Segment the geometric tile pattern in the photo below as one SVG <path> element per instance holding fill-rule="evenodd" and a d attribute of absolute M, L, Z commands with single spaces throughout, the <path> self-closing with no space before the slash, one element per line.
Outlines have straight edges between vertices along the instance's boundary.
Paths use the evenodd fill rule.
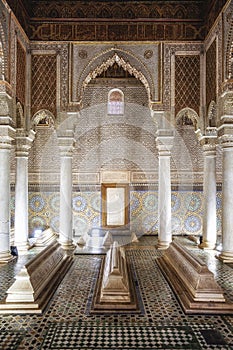
<path fill-rule="evenodd" d="M 171 196 L 172 224 L 172 233 L 180 235 L 185 234 L 190 235 L 200 235 L 202 231 L 203 201 L 204 197 L 202 191 L 172 191 Z M 140 234 L 153 234 L 157 233 L 158 227 L 158 191 L 142 191 L 138 190 L 130 192 L 130 222 L 131 230 L 135 230 Z M 35 228 L 42 228 L 49 224 L 56 232 L 59 232 L 59 218 L 60 194 L 57 192 L 29 192 L 29 232 L 32 233 Z M 82 192 L 73 192 L 72 196 L 73 214 L 73 225 L 76 237 L 94 227 L 101 227 L 101 196 L 100 191 L 86 192 Z M 221 197 L 222 193 L 220 190 L 217 194 L 217 232 L 221 234 Z M 11 201 L 11 215 L 12 227 L 14 220 L 14 197 L 12 194 Z"/>
<path fill-rule="evenodd" d="M 203 192 L 199 191 L 172 191 L 171 196 L 172 224 L 172 230 L 173 234 L 193 234 L 197 235 L 201 234 L 202 228 L 203 200 Z M 133 191 L 131 194 L 130 209 L 131 207 L 131 228 L 145 234 L 156 233 L 158 229 L 158 192 L 154 191 Z"/>
<path fill-rule="evenodd" d="M 5 350 L 13 350 L 18 349 L 18 347 L 20 343 L 24 337 L 24 332 L 20 331 L 7 331 L 1 330 L 0 333 L 0 349 Z"/>
<path fill-rule="evenodd" d="M 2 345 L 6 334 L 23 334 L 20 346 L 16 338 L 14 348 L 5 346 L 0 349 L 34 350 L 38 349 L 91 349 L 123 349 L 189 349 L 192 342 L 192 349 L 217 350 L 229 350 L 233 348 L 233 317 L 224 315 L 185 315 L 172 290 L 157 265 L 156 260 L 163 253 L 154 248 L 157 241 L 157 236 L 142 236 L 138 242 L 127 246 L 126 255 L 138 285 L 138 289 L 145 312 L 128 314 L 117 313 L 107 314 L 90 314 L 88 311 L 90 300 L 102 260 L 102 255 L 79 255 L 74 257 L 74 262 L 58 288 L 47 308 L 42 315 L 0 315 L 0 330 Z M 185 238 L 179 237 L 180 242 L 206 263 L 216 277 L 219 284 L 224 287 L 227 298 L 233 303 L 233 269 L 215 258 L 216 252 L 204 251 L 197 248 L 195 244 Z M 0 266 L 1 289 L 5 292 L 20 266 L 28 260 L 34 253 L 34 248 L 26 254 L 4 266 Z"/>
<path fill-rule="evenodd" d="M 155 326 L 151 325 L 147 326 L 126 324 L 122 325 L 106 324 L 102 325 L 90 324 L 80 322 L 82 323 L 64 324 L 53 324 L 50 326 L 41 349 L 80 349 L 104 349 L 108 350 L 117 348 L 118 349 L 201 349 L 193 331 L 190 327 Z"/>

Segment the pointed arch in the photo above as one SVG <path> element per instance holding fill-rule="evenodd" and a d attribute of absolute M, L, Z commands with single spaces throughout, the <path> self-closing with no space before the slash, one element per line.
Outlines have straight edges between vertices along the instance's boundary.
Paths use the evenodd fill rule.
<path fill-rule="evenodd" d="M 197 130 L 200 129 L 200 119 L 197 113 L 193 109 L 186 107 L 179 111 L 176 116 L 176 124 L 178 124 L 178 123 L 182 118 L 186 118 L 190 120 L 194 126 L 196 131 Z"/>
<path fill-rule="evenodd" d="M 217 119 L 217 110 L 215 101 L 212 100 L 209 105 L 207 115 L 208 120 L 207 122 L 208 126 L 213 127 L 217 126 L 216 125 Z"/>
<path fill-rule="evenodd" d="M 133 7 L 130 3 L 128 6 L 127 4 L 124 10 L 124 15 L 126 18 L 130 18 L 132 19 L 136 17 L 135 10 L 134 5 Z"/>
<path fill-rule="evenodd" d="M 53 114 L 49 111 L 45 109 L 44 109 L 37 111 L 34 115 L 32 119 L 32 126 L 35 127 L 39 125 L 42 126 L 49 126 L 54 125 L 55 118 Z"/>
<path fill-rule="evenodd" d="M 164 6 L 162 8 L 162 13 L 164 18 L 172 18 L 173 16 L 173 7 L 169 4 L 164 4 Z"/>
<path fill-rule="evenodd" d="M 179 19 L 185 18 L 187 11 L 185 7 L 186 6 L 180 5 L 179 5 L 175 7 L 174 16 L 176 18 L 181 18 Z"/>
<path fill-rule="evenodd" d="M 83 96 L 84 91 L 86 87 L 89 83 L 103 72 L 116 63 L 120 67 L 121 67 L 132 75 L 137 79 L 140 80 L 145 87 L 148 95 L 149 101 L 154 100 L 155 90 L 153 80 L 153 78 L 147 68 L 138 58 L 134 56 L 130 53 L 120 49 L 113 48 L 100 54 L 96 57 L 91 60 L 83 71 L 77 83 L 77 100 L 81 101 Z"/>
<path fill-rule="evenodd" d="M 123 18 L 123 16 L 122 9 L 120 5 L 114 5 L 112 9 L 112 14 L 113 18 Z"/>
<path fill-rule="evenodd" d="M 23 108 L 20 102 L 17 102 L 16 107 L 16 128 L 23 128 L 24 130 L 25 126 L 24 117 L 24 113 Z"/>

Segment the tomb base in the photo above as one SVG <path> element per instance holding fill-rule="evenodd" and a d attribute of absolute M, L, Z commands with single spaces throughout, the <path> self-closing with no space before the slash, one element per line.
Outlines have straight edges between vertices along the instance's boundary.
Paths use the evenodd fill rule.
<path fill-rule="evenodd" d="M 163 256 L 157 259 L 158 264 L 163 273 L 174 291 L 186 314 L 233 314 L 233 304 L 226 301 L 222 288 L 217 283 L 214 279 L 214 275 L 201 260 L 194 256 L 186 249 L 176 242 L 172 242 L 170 246 L 163 255 Z"/>
<path fill-rule="evenodd" d="M 126 260 L 124 248 L 117 247 L 116 241 L 114 243 L 103 259 L 95 291 L 91 313 L 96 313 L 133 312 L 139 311 L 132 275 Z"/>
<path fill-rule="evenodd" d="M 25 265 L 17 275 L 15 281 L 7 291 L 7 296 L 4 302 L 0 302 L 0 313 L 5 314 L 41 314 L 48 304 L 53 294 L 73 262 L 72 256 L 68 256 L 61 247 L 61 245 L 57 242 L 53 242 L 30 261 Z"/>

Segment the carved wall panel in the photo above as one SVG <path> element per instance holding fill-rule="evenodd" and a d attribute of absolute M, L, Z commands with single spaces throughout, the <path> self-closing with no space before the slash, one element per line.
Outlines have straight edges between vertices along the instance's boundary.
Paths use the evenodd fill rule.
<path fill-rule="evenodd" d="M 164 110 L 170 110 L 171 104 L 174 105 L 175 101 L 175 66 L 174 57 L 179 55 L 186 56 L 190 55 L 196 57 L 202 49 L 202 44 L 188 43 L 179 43 L 173 44 L 167 43 L 169 44 L 164 44 L 164 51 L 163 74 L 163 95 L 162 100 L 163 98 L 163 104 L 162 106 Z M 193 80 L 193 77 L 190 78 Z M 177 78 L 178 80 L 178 75 Z"/>
<path fill-rule="evenodd" d="M 224 48 L 225 48 L 224 52 L 225 56 L 224 65 L 225 65 L 224 70 L 226 79 L 232 79 L 233 77 L 233 62 L 232 64 L 233 58 L 233 3 L 231 3 L 231 5 L 227 8 L 223 18 L 224 18 L 224 29 L 227 34 L 225 38 Z"/>
<path fill-rule="evenodd" d="M 18 39 L 17 44 L 17 65 L 16 88 L 16 94 L 17 100 L 21 103 L 23 108 L 24 108 L 25 104 L 25 95 L 26 89 L 25 91 L 26 77 L 26 54 L 25 49 L 24 49 Z"/>
<path fill-rule="evenodd" d="M 82 2 L 65 1 L 66 3 L 51 1 L 47 2 L 33 3 L 29 37 L 34 40 L 77 40 L 81 41 L 86 40 L 97 41 L 142 40 L 199 40 L 204 38 L 205 30 L 203 14 L 203 2 L 199 1 L 191 1 L 187 7 L 185 2 L 178 4 L 171 1 L 165 3 L 159 2 L 113 2 L 108 1 Z M 138 23 L 134 22 L 138 18 Z M 62 24 L 60 19 L 63 19 Z M 73 20 L 71 24 L 70 19 Z"/>
<path fill-rule="evenodd" d="M 209 1 L 206 13 L 208 14 L 207 19 L 206 25 L 207 29 L 207 34 L 211 28 L 216 20 L 222 9 L 227 2 L 227 0 L 211 0 L 213 1 Z"/>
<path fill-rule="evenodd" d="M 181 23 L 155 23 L 154 22 L 138 23 L 131 22 L 127 23 L 117 22 L 113 24 L 111 23 L 97 22 L 63 23 L 39 23 L 31 22 L 29 36 L 30 40 L 47 41 L 126 41 L 130 40 L 137 41 L 145 41 L 158 40 L 162 41 L 167 40 L 180 40 L 184 41 L 197 40 L 203 40 L 205 35 L 205 27 L 198 28 L 194 25 L 185 22 Z"/>
<path fill-rule="evenodd" d="M 8 30 L 8 24 L 7 26 L 8 18 L 8 14 L 2 3 L 0 3 L 0 37 L 2 56 L 1 54 L 2 59 L 1 64 L 1 73 L 2 77 L 0 78 L 1 80 L 3 76 L 5 80 L 9 82 L 9 59 L 8 55 L 9 49 Z"/>
<path fill-rule="evenodd" d="M 94 80 L 93 84 L 91 83 L 86 87 L 82 103 L 83 105 L 83 109 L 90 108 L 88 107 L 102 104 L 102 112 L 107 114 L 107 108 L 108 94 L 111 88 L 119 88 L 123 92 L 124 96 L 124 102 L 126 112 L 128 103 L 132 108 L 132 104 L 148 107 L 148 96 L 145 87 L 137 81 L 135 81 L 137 79 L 130 79 L 134 81 L 131 81 L 124 79 L 103 79 L 99 78 L 99 79 Z"/>
<path fill-rule="evenodd" d="M 31 174 L 35 173 L 38 176 L 34 179 L 34 183 L 43 184 L 45 179 L 45 183 L 48 183 L 49 178 L 56 182 L 57 178 L 59 183 L 59 177 L 60 176 L 56 177 L 56 173 L 59 174 L 60 168 L 60 157 L 57 136 L 53 126 L 48 127 L 44 126 L 36 126 L 36 132 L 35 139 L 29 152 L 29 173 Z M 50 172 L 51 176 L 47 178 L 47 182 L 45 177 L 42 173 L 47 173 L 48 176 L 48 169 Z"/>
<path fill-rule="evenodd" d="M 175 58 L 175 111 L 176 115 L 181 109 L 188 107 L 196 111 L 197 114 L 199 114 L 200 98 L 200 55 L 176 55 Z"/>
<path fill-rule="evenodd" d="M 160 44 L 140 44 L 140 46 L 132 43 L 118 45 L 102 43 L 97 45 L 91 45 L 73 44 L 71 48 L 72 66 L 72 101 L 79 101 L 82 96 L 83 89 L 89 81 L 102 73 L 102 72 L 115 63 L 119 65 L 142 82 L 147 89 L 150 95 L 150 99 L 158 101 L 160 97 Z"/>
<path fill-rule="evenodd" d="M 76 172 L 95 172 L 101 170 L 130 170 L 153 169 L 157 168 L 157 152 L 153 130 L 150 132 L 138 126 L 124 123 L 125 119 L 124 117 L 121 123 L 118 117 L 118 121 L 114 118 L 115 122 L 111 123 L 103 122 L 103 125 L 94 128 L 94 126 L 83 133 L 82 125 L 79 126 L 75 137 L 77 141 L 76 145 L 77 149 L 75 152 L 76 155 L 73 161 L 73 167 Z M 102 118 L 98 118 L 99 122 Z M 120 142 L 121 147 L 118 146 Z"/>
<path fill-rule="evenodd" d="M 26 9 L 22 2 L 23 1 L 7 0 L 7 2 L 14 13 L 17 19 L 21 25 L 24 29 L 27 34 L 28 31 L 28 27 L 29 21 L 28 10 L 30 9 Z M 25 3 L 27 3 L 26 1 Z"/>
<path fill-rule="evenodd" d="M 217 75 L 216 68 L 216 41 L 215 39 L 209 48 L 206 53 L 206 105 L 208 109 L 208 107 L 211 101 L 215 101 L 216 103 L 216 73 Z"/>
<path fill-rule="evenodd" d="M 141 18 L 171 18 L 180 20 L 183 19 L 190 19 L 194 20 L 200 18 L 202 15 L 202 5 L 200 1 L 190 1 L 187 7 L 185 1 L 181 2 L 178 4 L 171 1 L 167 2 L 136 2 L 131 1 L 123 2 L 99 1 L 91 2 L 82 2 L 66 1 L 65 4 L 55 1 L 50 1 L 48 2 L 35 2 L 32 11 L 32 17 L 41 18 L 49 17 L 50 18 L 100 18 L 126 19 Z"/>
<path fill-rule="evenodd" d="M 32 54 L 32 74 L 31 97 L 31 103 L 32 117 L 39 109 L 47 109 L 56 116 L 56 99 L 57 77 L 57 59 L 56 54 Z"/>

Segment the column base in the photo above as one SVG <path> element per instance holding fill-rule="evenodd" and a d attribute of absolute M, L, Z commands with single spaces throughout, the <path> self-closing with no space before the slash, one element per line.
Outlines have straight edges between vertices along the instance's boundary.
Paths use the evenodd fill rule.
<path fill-rule="evenodd" d="M 8 263 L 14 259 L 16 258 L 10 254 L 10 251 L 5 251 L 7 252 L 1 252 L 0 255 L 0 264 L 6 264 Z"/>
<path fill-rule="evenodd" d="M 221 254 L 217 256 L 218 259 L 225 263 L 233 263 L 233 252 L 222 252 Z"/>
<path fill-rule="evenodd" d="M 212 242 L 205 241 L 198 245 L 198 248 L 205 250 L 214 250 L 216 248 L 216 244 Z"/>
<path fill-rule="evenodd" d="M 169 241 L 158 241 L 158 242 L 156 246 L 157 249 L 160 250 L 164 250 L 168 249 L 171 242 L 172 241 L 167 242 Z"/>
<path fill-rule="evenodd" d="M 60 243 L 62 248 L 64 249 L 62 250 L 65 250 L 68 255 L 72 254 L 76 247 L 76 246 L 72 241 L 69 241 L 65 242 L 58 242 Z"/>
<path fill-rule="evenodd" d="M 30 248 L 30 246 L 28 242 L 19 242 L 21 243 L 15 242 L 15 245 L 17 248 L 18 253 L 22 253 L 21 254 L 27 253 L 27 252 Z"/>

